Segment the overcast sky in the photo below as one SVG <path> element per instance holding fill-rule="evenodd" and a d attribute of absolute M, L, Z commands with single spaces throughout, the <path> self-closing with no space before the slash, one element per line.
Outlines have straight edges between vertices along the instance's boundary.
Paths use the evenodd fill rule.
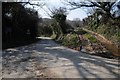
<path fill-rule="evenodd" d="M 51 9 L 55 7 L 56 8 L 63 7 L 67 7 L 67 6 L 63 4 L 63 0 L 44 0 L 45 4 L 46 4 L 43 8 L 35 7 L 35 9 L 37 9 L 39 14 L 40 14 L 42 18 L 50 18 L 46 12 L 50 13 L 49 12 L 48 8 L 50 8 Z M 87 17 L 87 15 L 85 11 L 86 10 L 80 9 L 75 9 L 77 10 L 68 11 L 67 19 L 72 20 L 76 18 L 79 18 L 81 20 L 86 17 Z M 34 2 L 34 3 L 38 1 L 37 0 L 35 1 Z"/>
<path fill-rule="evenodd" d="M 50 13 L 50 11 L 48 10 L 49 7 L 51 10 L 52 8 L 67 7 L 68 8 L 68 6 L 62 3 L 64 3 L 64 0 L 32 0 L 33 3 L 36 3 L 41 1 L 41 2 L 44 2 L 47 5 L 43 6 L 43 8 L 40 8 L 40 7 L 35 7 L 36 10 L 38 10 L 38 12 L 39 14 L 42 18 L 51 18 L 49 16 L 47 13 Z M 89 15 L 87 15 L 88 9 L 82 9 L 83 8 L 75 9 L 76 10 L 68 11 L 67 19 L 72 20 L 76 18 L 79 18 L 81 20 Z M 106 0 L 106 1 L 115 1 L 115 0 Z M 79 1 L 79 0 L 73 0 L 73 1 Z M 85 1 L 85 0 L 80 0 L 80 1 Z M 69 1 L 72 1 L 72 0 Z M 120 0 L 117 1 L 120 1 Z M 94 0 L 93 1 L 94 1 Z M 30 7 L 30 6 L 29 6 Z M 47 12 L 47 13 L 46 12 Z"/>
<path fill-rule="evenodd" d="M 35 3 L 40 2 L 44 2 L 46 5 L 42 7 L 44 8 L 36 7 L 35 8 L 38 12 L 41 17 L 44 18 L 50 18 L 47 13 L 51 13 L 50 12 L 48 9 L 48 8 L 52 9 L 53 8 L 66 7 L 67 7 L 67 6 L 63 4 L 64 0 L 31 0 L 29 1 Z M 88 10 L 86 9 L 87 10 L 83 9 L 79 9 L 81 8 L 73 10 L 72 11 L 68 11 L 69 14 L 67 15 L 67 19 L 72 20 L 76 18 L 79 18 L 81 20 L 86 17 L 88 16 L 87 13 Z M 21 1 L 26 2 L 29 0 L 0 0 L 0 1 L 7 2 L 5 1 L 9 2 L 13 2 L 13 1 L 17 2 Z M 117 0 L 115 0 L 102 0 L 108 2 L 113 2 Z M 72 1 L 87 1 L 85 0 L 69 0 Z M 30 5 L 27 7 L 32 7 Z M 91 1 L 95 1 L 97 0 L 93 0 Z M 120 0 L 118 0 L 116 1 L 120 1 Z M 120 13 L 119 14 L 120 16 Z"/>

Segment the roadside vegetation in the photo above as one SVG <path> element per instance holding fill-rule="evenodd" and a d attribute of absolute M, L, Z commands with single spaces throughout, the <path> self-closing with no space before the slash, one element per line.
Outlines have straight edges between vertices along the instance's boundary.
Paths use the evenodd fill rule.
<path fill-rule="evenodd" d="M 2 44 L 3 42 L 2 48 L 5 49 L 10 47 L 14 47 L 22 45 L 29 44 L 35 41 L 36 41 L 37 31 L 37 24 L 39 21 L 38 12 L 36 10 L 29 8 L 23 7 L 25 6 L 21 3 L 16 3 L 12 2 L 8 3 L 7 2 L 3 2 L 2 5 Z M 26 4 L 28 3 L 23 3 Z"/>
<path fill-rule="evenodd" d="M 94 10 L 92 11 L 88 9 L 89 15 L 88 13 L 89 16 L 82 20 L 82 21 L 78 19 L 75 19 L 75 21 L 71 21 L 71 22 L 66 19 L 68 14 L 69 13 L 67 8 L 66 7 L 62 7 L 50 9 L 49 17 L 51 17 L 51 19 L 45 19 L 41 17 L 38 16 L 38 12 L 36 10 L 29 8 L 25 7 L 26 4 L 35 5 L 40 6 L 40 5 L 28 3 L 3 3 L 2 15 L 3 21 L 3 26 L 2 31 L 3 39 L 2 37 L 3 43 L 3 48 L 8 48 L 8 45 L 10 48 L 12 44 L 19 46 L 18 44 L 22 44 L 24 43 L 20 43 L 24 41 L 25 43 L 29 42 L 36 41 L 36 37 L 43 36 L 51 37 L 56 41 L 63 45 L 76 50 L 80 51 L 80 45 L 82 45 L 85 50 L 89 53 L 104 53 L 102 52 L 112 53 L 112 51 L 107 49 L 106 46 L 101 43 L 98 40 L 94 35 L 86 31 L 83 30 L 85 29 L 90 30 L 101 35 L 110 41 L 117 46 L 116 54 L 117 53 L 118 54 L 119 53 L 120 43 L 120 16 L 114 16 L 119 14 L 120 6 L 120 5 L 114 2 L 89 2 L 81 3 L 83 2 L 66 1 L 67 4 L 68 2 L 68 6 L 72 6 L 70 10 L 78 9 L 79 8 L 85 7 L 87 8 L 89 7 Z M 84 40 L 82 41 L 80 41 L 80 39 L 79 35 L 82 35 Z M 111 9 L 114 7 L 116 7 L 119 9 L 115 11 Z M 42 3 L 41 6 L 43 6 Z M 112 14 L 111 12 L 112 10 Z M 118 49 L 118 53 L 117 51 Z"/>

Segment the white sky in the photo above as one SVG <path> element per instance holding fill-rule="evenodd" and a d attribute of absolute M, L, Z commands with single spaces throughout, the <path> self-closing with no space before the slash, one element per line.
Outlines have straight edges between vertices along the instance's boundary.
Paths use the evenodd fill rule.
<path fill-rule="evenodd" d="M 46 12 L 50 13 L 49 12 L 48 8 L 50 8 L 51 9 L 55 7 L 55 8 L 64 7 L 68 7 L 62 3 L 64 1 L 62 0 L 45 0 L 43 1 L 47 4 L 43 7 L 43 9 L 38 7 L 34 8 L 37 9 L 39 14 L 40 14 L 42 18 L 50 18 L 47 14 Z M 76 18 L 79 18 L 81 20 L 86 17 L 87 17 L 87 16 L 86 12 L 82 9 L 77 9 L 75 10 L 69 11 L 67 17 L 67 19 L 72 20 Z M 39 1 L 37 0 L 35 0 L 34 3 Z"/>
<path fill-rule="evenodd" d="M 49 14 L 46 14 L 51 12 L 47 9 L 49 8 L 52 9 L 53 8 L 66 7 L 68 8 L 69 7 L 63 4 L 64 0 L 30 0 L 34 3 L 39 2 L 44 2 L 46 5 L 42 8 L 38 7 L 34 8 L 37 9 L 39 14 L 42 18 L 51 18 L 47 15 Z M 76 18 L 79 18 L 81 20 L 86 17 L 87 17 L 87 11 L 89 10 L 85 9 L 87 10 L 83 9 L 79 8 L 80 9 L 71 10 L 73 11 L 68 11 L 67 19 L 72 20 Z M 105 1 L 116 1 L 114 0 L 102 0 Z M 69 0 L 72 1 L 80 1 L 78 0 Z M 86 1 L 84 0 L 79 0 L 82 1 Z M 26 1 L 28 0 L 23 0 Z M 120 1 L 120 0 L 117 0 L 119 1 Z M 95 0 L 93 0 L 93 1 L 94 1 Z M 29 5 L 29 7 L 30 7 L 30 6 Z M 46 13 L 46 12 L 47 12 L 47 13 Z"/>
<path fill-rule="evenodd" d="M 50 13 L 49 12 L 48 8 L 50 8 L 51 9 L 55 7 L 55 8 L 64 7 L 68 7 L 66 6 L 62 3 L 64 0 L 30 0 L 31 1 L 35 3 L 36 2 L 42 2 L 42 1 L 46 3 L 46 5 L 42 8 L 37 7 L 34 9 L 37 9 L 39 14 L 39 16 L 40 14 L 42 18 L 50 18 L 47 14 L 46 12 Z M 86 14 L 85 10 L 81 9 L 77 9 L 67 12 L 70 14 L 67 15 L 67 19 L 72 20 L 76 18 L 79 18 L 81 20 L 86 17 L 87 17 L 87 12 Z M 1 1 L 10 1 L 8 2 L 15 1 L 19 1 L 17 2 L 21 1 L 25 2 L 29 0 L 27 0 L 0 0 Z M 102 0 L 105 1 L 110 1 L 114 2 L 116 0 Z M 68 0 L 71 1 L 80 1 L 78 0 Z M 85 0 L 79 0 L 82 1 L 87 1 Z M 91 0 L 94 1 L 96 0 Z M 119 1 L 120 1 L 120 0 L 117 0 Z M 30 7 L 29 5 L 28 7 Z"/>

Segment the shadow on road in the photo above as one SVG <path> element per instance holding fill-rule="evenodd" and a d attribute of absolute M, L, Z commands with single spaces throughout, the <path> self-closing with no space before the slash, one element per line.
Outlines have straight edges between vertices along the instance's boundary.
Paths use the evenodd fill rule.
<path fill-rule="evenodd" d="M 112 59 L 108 59 L 100 57 L 87 54 L 70 49 L 67 48 L 59 45 L 60 44 L 57 44 L 53 41 L 49 39 L 44 39 L 39 42 L 30 46 L 26 46 L 19 48 L 18 48 L 15 50 L 11 50 L 9 49 L 4 51 L 8 53 L 3 53 L 3 57 L 4 59 L 7 55 L 8 57 L 12 55 L 13 55 L 17 57 L 19 54 L 23 55 L 19 60 L 23 58 L 23 57 L 27 57 L 29 53 L 29 56 L 34 53 L 34 57 L 37 57 L 37 61 L 39 62 L 46 63 L 48 68 L 53 68 L 57 70 L 61 71 L 62 74 L 64 78 L 74 77 L 91 78 L 119 78 L 120 76 L 118 70 L 120 69 L 118 69 L 120 65 L 119 65 L 117 60 Z"/>

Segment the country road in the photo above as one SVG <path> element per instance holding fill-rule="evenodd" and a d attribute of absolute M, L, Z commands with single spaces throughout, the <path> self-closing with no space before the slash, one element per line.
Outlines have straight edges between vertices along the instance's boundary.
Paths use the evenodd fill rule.
<path fill-rule="evenodd" d="M 67 48 L 56 43 L 52 40 L 49 38 L 45 37 L 41 37 L 42 40 L 39 41 L 35 43 L 25 46 L 14 48 L 7 49 L 2 52 L 2 77 L 5 78 L 32 78 L 41 77 L 60 78 L 116 78 L 120 77 L 119 73 L 120 69 L 120 64 L 118 64 L 118 60 L 113 59 L 109 59 L 91 55 L 77 51 Z"/>

